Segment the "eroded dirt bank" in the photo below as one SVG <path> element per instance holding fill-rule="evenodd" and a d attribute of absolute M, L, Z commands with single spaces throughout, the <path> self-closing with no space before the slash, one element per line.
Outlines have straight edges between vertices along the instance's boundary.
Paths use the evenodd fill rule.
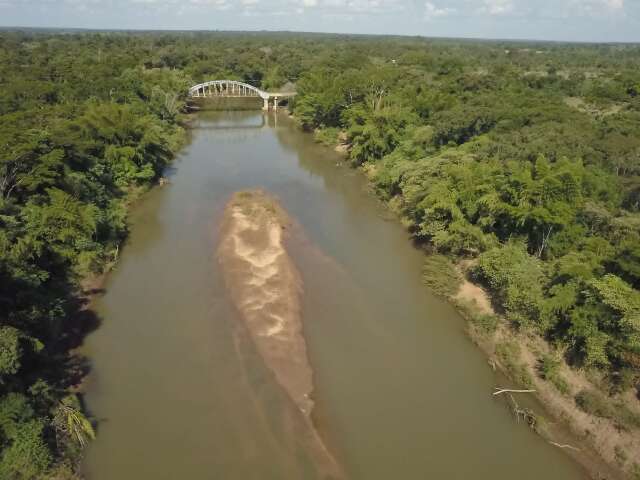
<path fill-rule="evenodd" d="M 308 357 L 301 315 L 302 280 L 297 268 L 287 252 L 284 241 L 290 221 L 286 213 L 271 196 L 260 190 L 236 192 L 227 205 L 221 226 L 221 235 L 217 254 L 230 295 L 259 354 L 302 416 L 308 431 L 302 434 L 302 440 L 313 453 L 319 465 L 328 478 L 344 478 L 343 473 L 318 434 L 311 420 L 313 383 L 313 373 Z"/>

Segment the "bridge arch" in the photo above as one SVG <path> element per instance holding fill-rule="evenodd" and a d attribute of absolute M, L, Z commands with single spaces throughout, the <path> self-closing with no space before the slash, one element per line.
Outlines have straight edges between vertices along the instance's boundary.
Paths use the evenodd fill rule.
<path fill-rule="evenodd" d="M 221 96 L 238 97 L 248 97 L 252 96 L 267 99 L 270 97 L 270 93 L 265 92 L 254 86 L 243 82 L 232 80 L 213 80 L 207 82 L 201 83 L 194 86 L 189 89 L 189 95 L 193 97 Z"/>
<path fill-rule="evenodd" d="M 193 98 L 220 97 L 260 97 L 263 101 L 263 110 L 269 110 L 271 101 L 274 109 L 277 109 L 279 100 L 295 96 L 295 92 L 286 92 L 280 93 L 266 92 L 252 85 L 242 82 L 234 80 L 212 80 L 207 82 L 202 83 L 192 86 L 189 90 L 189 96 Z"/>

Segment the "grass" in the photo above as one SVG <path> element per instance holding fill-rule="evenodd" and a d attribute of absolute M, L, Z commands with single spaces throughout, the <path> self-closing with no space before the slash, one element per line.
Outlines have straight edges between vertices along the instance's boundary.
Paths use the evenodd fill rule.
<path fill-rule="evenodd" d="M 585 412 L 601 418 L 613 418 L 614 416 L 613 406 L 609 403 L 605 397 L 596 391 L 588 390 L 581 390 L 575 397 L 575 401 L 579 408 Z"/>
<path fill-rule="evenodd" d="M 632 411 L 622 402 L 612 403 L 610 399 L 604 395 L 594 390 L 581 390 L 575 397 L 575 401 L 578 407 L 585 412 L 598 417 L 612 420 L 619 429 L 627 431 L 640 428 L 640 414 Z"/>
<path fill-rule="evenodd" d="M 511 378 L 519 384 L 527 388 L 533 386 L 533 380 L 526 367 L 526 365 L 520 362 L 520 346 L 514 342 L 505 342 L 503 343 L 498 343 L 495 348 L 495 353 L 498 360 Z"/>
<path fill-rule="evenodd" d="M 564 394 L 569 394 L 570 390 L 568 382 L 562 377 L 559 371 L 561 363 L 559 359 L 557 359 L 550 355 L 543 355 L 538 362 L 537 368 L 538 374 L 541 378 L 550 382 L 559 391 Z"/>
<path fill-rule="evenodd" d="M 483 333 L 488 334 L 494 333 L 497 329 L 499 322 L 499 318 L 495 315 L 491 314 L 479 313 L 470 313 L 469 321 L 479 330 Z"/>
<path fill-rule="evenodd" d="M 233 196 L 231 201 L 234 206 L 240 207 L 243 213 L 249 217 L 254 219 L 258 218 L 265 213 L 283 224 L 288 223 L 288 218 L 285 212 L 278 204 L 276 200 L 268 194 L 259 189 L 257 190 L 247 190 L 236 192 Z"/>
<path fill-rule="evenodd" d="M 432 291 L 438 295 L 446 297 L 453 297 L 458 291 L 462 280 L 461 276 L 451 261 L 446 256 L 435 254 L 427 257 L 423 263 L 422 277 L 423 283 L 429 287 Z"/>
<path fill-rule="evenodd" d="M 615 447 L 614 445 L 614 455 L 616 459 L 620 464 L 624 464 L 626 462 L 628 457 L 626 452 L 624 450 L 620 445 L 616 445 Z"/>
<path fill-rule="evenodd" d="M 327 128 L 317 129 L 314 133 L 314 140 L 317 142 L 327 146 L 332 147 L 339 143 L 339 137 L 340 131 L 338 128 L 328 127 Z"/>

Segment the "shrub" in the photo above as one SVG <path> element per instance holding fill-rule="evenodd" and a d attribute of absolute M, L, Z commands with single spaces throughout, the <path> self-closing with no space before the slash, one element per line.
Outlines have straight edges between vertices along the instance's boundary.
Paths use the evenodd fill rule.
<path fill-rule="evenodd" d="M 0 376 L 5 375 L 14 374 L 20 369 L 20 358 L 22 354 L 22 350 L 20 344 L 20 332 L 15 328 L 7 326 L 0 327 Z"/>
<path fill-rule="evenodd" d="M 547 280 L 543 272 L 540 260 L 527 253 L 524 243 L 512 242 L 506 245 L 492 249 L 480 255 L 474 273 L 477 278 L 488 286 L 493 293 L 497 295 L 497 299 L 504 309 L 507 317 L 513 324 L 519 327 L 532 325 L 541 327 L 541 307 L 543 296 L 543 286 Z"/>
<path fill-rule="evenodd" d="M 527 387 L 532 387 L 533 381 L 525 365 L 520 362 L 520 348 L 518 344 L 513 342 L 498 343 L 495 348 L 495 352 L 498 359 L 501 364 L 512 379 L 521 385 Z"/>
<path fill-rule="evenodd" d="M 548 381 L 554 385 L 561 393 L 565 394 L 569 393 L 569 386 L 566 380 L 561 376 L 559 371 L 560 367 L 560 360 L 557 359 L 549 355 L 543 355 L 543 357 L 539 359 L 537 367 L 538 375 L 543 379 Z"/>
<path fill-rule="evenodd" d="M 470 319 L 471 323 L 484 333 L 491 333 L 495 332 L 498 326 L 499 320 L 497 316 L 492 314 L 471 314 Z"/>
<path fill-rule="evenodd" d="M 339 142 L 339 134 L 340 132 L 338 128 L 330 127 L 318 129 L 314 132 L 314 140 L 319 143 L 323 144 L 327 146 L 336 146 Z"/>
<path fill-rule="evenodd" d="M 640 428 L 640 414 L 630 410 L 624 403 L 620 402 L 614 404 L 610 402 L 608 398 L 598 392 L 591 390 L 583 390 L 576 395 L 575 400 L 578 407 L 587 413 L 614 421 L 617 427 L 623 430 L 627 430 Z"/>
<path fill-rule="evenodd" d="M 595 391 L 586 390 L 582 390 L 575 396 L 575 400 L 578 407 L 585 412 L 598 417 L 605 418 L 613 418 L 614 414 L 612 406 L 604 396 Z"/>
<path fill-rule="evenodd" d="M 26 396 L 18 393 L 10 393 L 0 400 L 0 437 L 11 439 L 17 435 L 20 425 L 34 418 L 34 412 Z"/>
<path fill-rule="evenodd" d="M 616 459 L 619 463 L 623 464 L 625 463 L 627 459 L 627 455 L 623 448 L 619 445 L 614 446 L 614 454 Z"/>
<path fill-rule="evenodd" d="M 20 425 L 12 439 L 11 445 L 5 448 L 0 459 L 0 478 L 16 480 L 33 480 L 41 478 L 43 474 L 51 463 L 51 455 L 49 450 L 43 440 L 43 423 L 36 419 Z"/>
<path fill-rule="evenodd" d="M 437 294 L 446 297 L 450 297 L 456 294 L 460 286 L 462 280 L 460 275 L 453 264 L 446 256 L 435 254 L 427 257 L 424 262 L 422 274 L 423 283 Z"/>
<path fill-rule="evenodd" d="M 611 396 L 622 393 L 634 387 L 638 381 L 638 373 L 630 368 L 623 368 L 618 371 L 611 372 L 607 377 Z"/>

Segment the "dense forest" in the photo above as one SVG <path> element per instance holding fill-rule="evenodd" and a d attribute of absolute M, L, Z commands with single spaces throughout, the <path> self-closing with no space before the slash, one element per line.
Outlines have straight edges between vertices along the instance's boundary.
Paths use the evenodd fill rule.
<path fill-rule="evenodd" d="M 566 391 L 557 367 L 559 360 L 591 374 L 599 388 L 574 393 L 577 405 L 595 415 L 612 419 L 623 430 L 640 428 L 638 405 L 629 405 L 640 378 L 640 49 L 635 46 L 433 40 L 419 38 L 247 33 L 119 33 L 7 31 L 0 33 L 0 479 L 76 478 L 82 449 L 95 434 L 92 420 L 82 404 L 80 384 L 90 365 L 76 350 L 83 338 L 99 322 L 86 307 L 90 280 L 111 268 L 127 235 L 127 212 L 132 202 L 157 180 L 185 140 L 187 88 L 198 81 L 220 78 L 237 79 L 268 90 L 293 82 L 299 94 L 289 107 L 300 125 L 328 145 L 342 144 L 352 164 L 365 170 L 378 194 L 401 216 L 417 242 L 438 254 L 429 267 L 444 279 L 456 276 L 455 266 L 462 260 L 469 263 L 468 275 L 491 293 L 495 309 L 514 331 L 543 337 L 559 355 L 541 358 L 540 376 Z M 495 329 L 497 320 L 482 318 L 482 326 Z M 625 460 L 625 470 L 640 468 Z"/>
<path fill-rule="evenodd" d="M 340 48 L 299 78 L 293 111 L 303 127 L 314 131 L 318 141 L 332 145 L 340 143 L 353 165 L 363 168 L 377 192 L 401 218 L 417 242 L 431 252 L 424 264 L 425 283 L 455 302 L 470 320 L 472 336 L 516 383 L 539 392 L 540 382 L 551 385 L 540 394 L 581 438 L 611 463 L 640 479 L 638 432 L 640 428 L 640 102 L 640 48 L 634 46 L 436 42 L 401 46 L 390 41 L 384 48 L 368 44 Z M 455 298 L 463 277 L 484 287 L 493 302 L 492 313 L 479 312 L 474 303 Z M 528 362 L 524 349 L 537 363 Z M 538 430 L 534 415 L 529 424 Z"/>
<path fill-rule="evenodd" d="M 640 364 L 640 175 L 640 49 L 628 47 L 531 46 L 471 45 L 460 44 L 390 52 L 388 59 L 355 53 L 350 49 L 322 60 L 322 67 L 312 69 L 299 80 L 295 112 L 305 127 L 322 129 L 318 134 L 325 142 L 344 131 L 351 161 L 366 168 L 380 193 L 403 214 L 416 238 L 430 244 L 436 251 L 450 256 L 478 258 L 474 275 L 494 293 L 496 302 L 516 327 L 534 329 L 550 340 L 566 345 L 575 364 L 606 369 L 616 381 L 632 386 Z"/>
<path fill-rule="evenodd" d="M 625 389 L 637 382 L 640 351 L 640 48 L 624 47 L 463 45 L 417 47 L 403 53 L 391 50 L 387 59 L 354 53 L 350 49 L 326 59 L 300 79 L 294 112 L 305 127 L 322 129 L 316 134 L 325 142 L 343 132 L 351 161 L 366 168 L 379 192 L 402 214 L 416 238 L 451 258 L 465 257 L 478 259 L 472 274 L 492 291 L 496 303 L 516 328 L 535 330 L 553 342 L 564 345 L 573 364 L 603 369 L 611 375 L 612 387 Z"/>

